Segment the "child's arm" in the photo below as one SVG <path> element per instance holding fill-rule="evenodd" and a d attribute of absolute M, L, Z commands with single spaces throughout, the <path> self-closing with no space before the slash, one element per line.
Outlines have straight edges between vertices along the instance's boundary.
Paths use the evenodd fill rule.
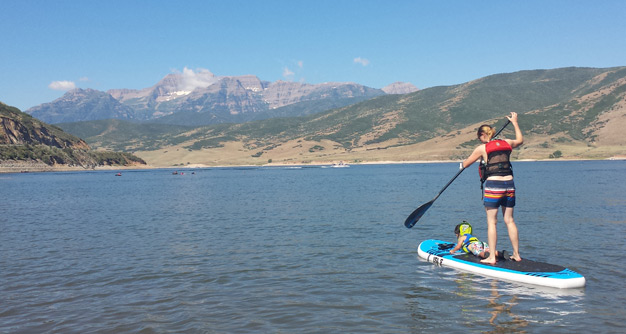
<path fill-rule="evenodd" d="M 456 246 L 452 249 L 450 251 L 451 255 L 452 254 L 456 252 L 460 249 L 461 249 L 463 242 L 464 238 L 462 235 L 457 241 L 457 242 Z"/>

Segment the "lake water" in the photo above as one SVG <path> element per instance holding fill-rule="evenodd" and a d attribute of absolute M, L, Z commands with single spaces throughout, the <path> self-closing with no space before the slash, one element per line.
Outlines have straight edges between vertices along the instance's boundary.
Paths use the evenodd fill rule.
<path fill-rule="evenodd" d="M 184 171 L 184 175 L 173 175 L 171 170 L 123 171 L 121 178 L 109 171 L 50 173 L 0 174 L 0 333 L 358 333 L 517 332 L 570 333 L 575 332 L 622 333 L 626 327 L 625 251 L 626 225 L 626 161 L 588 161 L 580 162 L 515 162 L 517 197 L 515 216 L 520 231 L 521 257 L 562 265 L 586 276 L 586 288 L 569 290 L 549 289 L 500 281 L 435 266 L 417 259 L 416 248 L 420 241 L 433 238 L 453 240 L 453 227 L 463 219 L 473 223 L 477 235 L 486 241 L 486 225 L 478 178 L 474 166 L 459 176 L 412 229 L 403 227 L 404 218 L 418 206 L 432 199 L 457 171 L 457 163 L 356 166 L 348 168 L 215 168 Z M 499 249 L 511 249 L 504 224 L 499 221 Z"/>

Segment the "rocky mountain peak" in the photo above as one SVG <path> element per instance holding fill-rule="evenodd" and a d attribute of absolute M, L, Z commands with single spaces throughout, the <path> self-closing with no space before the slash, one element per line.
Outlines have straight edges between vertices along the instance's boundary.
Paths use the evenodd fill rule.
<path fill-rule="evenodd" d="M 133 118 L 133 113 L 132 109 L 122 104 L 114 98 L 108 93 L 92 89 L 84 89 L 78 88 L 67 92 L 61 97 L 51 102 L 34 107 L 25 112 L 45 122 L 52 123 L 56 123 L 115 118 L 122 119 L 129 119 Z"/>
<path fill-rule="evenodd" d="M 252 75 L 244 75 L 242 76 L 231 76 L 221 77 L 221 80 L 228 80 L 232 82 L 238 82 L 244 89 L 253 91 L 254 92 L 262 92 L 270 83 L 262 81 L 256 76 Z"/>
<path fill-rule="evenodd" d="M 206 88 L 214 84 L 220 79 L 208 70 L 201 70 L 195 71 L 185 68 L 182 73 L 173 73 L 166 76 L 154 86 L 152 88 L 160 92 L 159 96 L 168 95 L 186 95 L 198 88 Z"/>
<path fill-rule="evenodd" d="M 419 90 L 417 87 L 410 83 L 406 82 L 395 82 L 381 89 L 388 94 L 406 94 L 414 92 Z"/>

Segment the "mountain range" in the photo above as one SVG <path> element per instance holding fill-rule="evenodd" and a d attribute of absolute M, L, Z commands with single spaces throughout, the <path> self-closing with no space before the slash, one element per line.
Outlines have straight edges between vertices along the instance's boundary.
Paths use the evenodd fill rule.
<path fill-rule="evenodd" d="M 187 165 L 229 165 L 279 163 L 326 163 L 334 161 L 386 161 L 455 160 L 465 158 L 478 143 L 475 134 L 476 128 L 483 123 L 500 126 L 510 112 L 517 112 L 526 139 L 524 145 L 513 153 L 515 159 L 544 159 L 557 157 L 574 159 L 620 157 L 626 156 L 626 138 L 622 133 L 626 125 L 626 67 L 602 68 L 571 68 L 532 70 L 492 75 L 457 85 L 433 87 L 398 95 L 385 94 L 359 102 L 297 117 L 283 117 L 240 123 L 225 123 L 202 126 L 176 126 L 168 124 L 142 124 L 117 119 L 58 124 L 61 128 L 84 139 L 95 148 L 134 152 L 150 164 L 158 166 Z M 507 129 L 502 135 L 512 136 L 511 129 Z"/>
<path fill-rule="evenodd" d="M 264 81 L 253 75 L 237 76 L 216 76 L 207 70 L 193 71 L 185 69 L 182 73 L 173 73 L 168 75 L 152 87 L 137 90 L 129 89 L 114 89 L 104 92 L 91 89 L 76 89 L 69 91 L 57 100 L 28 109 L 26 112 L 50 124 L 108 119 L 117 119 L 181 125 L 203 125 L 221 123 L 239 123 L 276 117 L 290 117 L 306 115 L 344 106 L 386 94 L 402 94 L 417 91 L 416 87 L 409 83 L 396 82 L 382 89 L 376 89 L 353 83 L 343 83 L 337 82 L 314 84 L 280 81 L 272 82 Z"/>

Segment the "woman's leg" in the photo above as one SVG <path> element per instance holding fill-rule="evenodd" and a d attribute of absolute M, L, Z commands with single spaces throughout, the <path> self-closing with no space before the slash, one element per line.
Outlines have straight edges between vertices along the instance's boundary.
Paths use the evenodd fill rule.
<path fill-rule="evenodd" d="M 512 259 L 517 261 L 521 261 L 521 257 L 519 253 L 519 241 L 518 230 L 514 221 L 513 215 L 514 209 L 513 207 L 502 207 L 503 217 L 505 224 L 506 224 L 510 240 L 513 248 L 513 252 Z"/>
<path fill-rule="evenodd" d="M 491 251 L 488 258 L 481 260 L 482 263 L 495 264 L 496 262 L 496 254 L 495 250 L 497 249 L 497 218 L 498 210 L 497 208 L 485 207 L 487 219 L 488 231 L 488 244 Z"/>

